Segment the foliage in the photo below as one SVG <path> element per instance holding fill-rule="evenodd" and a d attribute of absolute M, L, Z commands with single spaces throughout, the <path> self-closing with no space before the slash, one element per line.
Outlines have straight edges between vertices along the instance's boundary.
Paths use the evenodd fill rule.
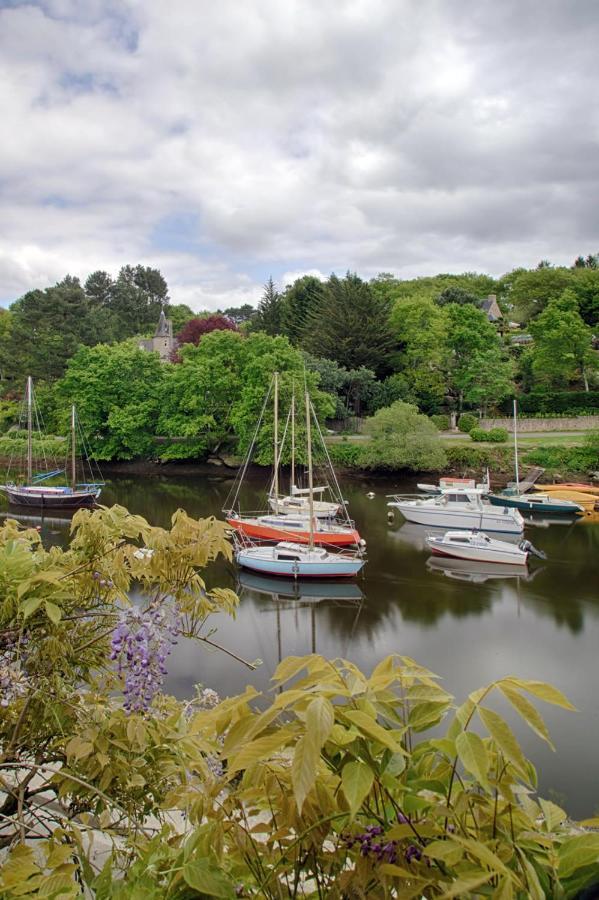
<path fill-rule="evenodd" d="M 589 475 L 599 472 L 599 431 L 586 433 L 582 446 L 574 447 L 539 447 L 527 453 L 524 457 L 524 462 L 533 465 L 539 465 L 550 471 L 569 472 L 580 472 Z"/>
<path fill-rule="evenodd" d="M 458 428 L 460 432 L 465 433 L 470 433 L 473 428 L 477 427 L 479 421 L 478 417 L 470 413 L 462 413 L 459 418 L 458 423 Z"/>
<path fill-rule="evenodd" d="M 479 297 L 460 287 L 451 286 L 445 289 L 436 297 L 435 302 L 440 306 L 444 306 L 450 303 L 454 303 L 460 305 L 469 304 L 478 307 L 481 301 Z"/>
<path fill-rule="evenodd" d="M 357 444 L 345 441 L 341 443 L 328 444 L 327 448 L 333 465 L 337 467 L 360 468 L 363 455 L 363 447 Z"/>
<path fill-rule="evenodd" d="M 2 816 L 1 846 L 16 845 L 0 873 L 0 893 L 3 898 L 25 895 L 53 896 L 70 886 L 69 896 L 80 896 L 77 883 L 92 876 L 85 853 L 91 851 L 90 828 L 102 829 L 110 841 L 126 834 L 131 850 L 147 831 L 147 818 L 152 815 L 159 828 L 165 817 L 163 806 L 167 794 L 186 784 L 189 749 L 198 754 L 194 766 L 204 769 L 203 754 L 209 745 L 197 735 L 187 734 L 183 707 L 154 690 L 153 705 L 145 715 L 127 712 L 118 696 L 126 681 L 112 667 L 110 638 L 124 611 L 137 610 L 142 615 L 169 610 L 177 612 L 180 636 L 214 646 L 205 622 L 214 611 L 234 613 L 237 599 L 229 590 L 207 590 L 200 571 L 219 556 L 232 557 L 224 525 L 212 519 L 192 520 L 181 509 L 173 515 L 171 529 L 156 528 L 120 507 L 75 513 L 70 547 L 43 549 L 36 529 L 22 529 L 10 519 L 0 528 L 0 673 L 3 697 L 0 706 L 0 809 Z M 24 837 L 40 846 L 41 855 L 25 847 Z M 41 840 L 53 832 L 49 844 Z M 130 605 L 134 587 L 135 606 Z"/>
<path fill-rule="evenodd" d="M 588 391 L 588 373 L 597 367 L 596 355 L 591 348 L 592 332 L 579 315 L 577 300 L 573 291 L 566 290 L 557 298 L 548 303 L 545 309 L 529 326 L 534 339 L 534 344 L 530 351 L 533 372 L 540 383 L 546 382 L 550 387 L 561 387 L 579 379 L 583 380 Z"/>
<path fill-rule="evenodd" d="M 224 315 L 231 319 L 238 326 L 251 320 L 256 314 L 256 308 L 250 304 L 246 303 L 239 307 L 231 307 L 227 308 L 223 311 Z"/>
<path fill-rule="evenodd" d="M 191 318 L 176 336 L 180 345 L 189 344 L 198 345 L 204 335 L 216 330 L 229 330 L 236 331 L 237 327 L 233 320 L 222 314 L 214 314 L 209 316 Z M 177 354 L 177 362 L 181 359 Z"/>
<path fill-rule="evenodd" d="M 502 447 L 482 447 L 467 445 L 448 445 L 445 449 L 447 460 L 448 470 L 464 472 L 468 470 L 475 470 L 480 471 L 488 467 L 496 472 L 507 473 L 514 473 L 514 455 L 512 447 L 508 446 Z"/>
<path fill-rule="evenodd" d="M 174 334 L 178 334 L 188 322 L 195 317 L 195 314 L 188 305 L 180 303 L 182 304 L 169 304 L 167 311 L 168 317 L 171 321 Z"/>
<path fill-rule="evenodd" d="M 435 425 L 439 431 L 447 431 L 450 427 L 450 417 L 445 414 L 434 414 L 430 416 L 431 420 Z"/>
<path fill-rule="evenodd" d="M 81 349 L 69 362 L 66 374 L 56 389 L 65 410 L 70 403 L 76 404 L 80 421 L 96 458 L 101 460 L 126 459 L 152 454 L 155 425 L 159 414 L 164 381 L 168 365 L 161 364 L 157 354 L 141 351 L 131 342 L 111 346 L 103 345 Z"/>
<path fill-rule="evenodd" d="M 18 422 L 20 407 L 19 403 L 13 400 L 0 400 L 0 433 L 4 433 Z"/>
<path fill-rule="evenodd" d="M 404 399 L 413 401 L 425 412 L 437 411 L 444 400 L 447 390 L 447 375 L 450 359 L 446 336 L 448 329 L 447 314 L 429 299 L 405 298 L 395 303 L 390 318 L 391 327 L 400 347 L 397 359 L 397 365 L 402 371 L 409 393 Z"/>
<path fill-rule="evenodd" d="M 430 419 L 418 412 L 417 407 L 397 400 L 389 407 L 381 409 L 365 423 L 365 432 L 371 436 L 371 440 L 363 448 L 362 464 L 365 468 L 422 471 L 442 469 L 446 463 L 446 457 L 438 435 L 437 429 Z"/>
<path fill-rule="evenodd" d="M 460 411 L 464 404 L 486 408 L 487 404 L 499 402 L 513 391 L 512 377 L 514 368 L 511 360 L 505 358 L 499 337 L 496 330 L 482 311 L 470 305 L 461 305 L 449 304 L 446 308 L 448 318 L 447 331 L 447 345 L 450 351 L 449 388 Z"/>
<path fill-rule="evenodd" d="M 281 327 L 283 332 L 294 345 L 302 346 L 307 338 L 306 332 L 311 316 L 317 313 L 325 298 L 326 290 L 323 282 L 314 276 L 306 275 L 294 281 L 292 285 L 287 286 L 282 296 L 282 304 Z"/>
<path fill-rule="evenodd" d="M 599 391 L 584 392 L 580 391 L 552 391 L 548 392 L 537 392 L 521 395 L 518 400 L 519 413 L 523 415 L 552 413 L 568 415 L 574 409 L 578 415 L 584 410 L 594 411 L 599 408 Z M 505 412 L 511 412 L 511 405 Z"/>
<path fill-rule="evenodd" d="M 310 315 L 305 332 L 304 347 L 313 354 L 326 357 L 349 369 L 367 368 L 379 375 L 389 370 L 388 355 L 393 348 L 394 342 L 389 326 L 389 316 L 390 308 L 388 302 L 371 291 L 370 287 L 356 275 L 348 272 L 343 280 L 332 274 L 326 285 L 325 295 L 319 306 Z"/>
<path fill-rule="evenodd" d="M 33 456 L 38 457 L 46 456 L 51 459 L 64 459 L 67 451 L 67 443 L 63 437 L 49 435 L 42 437 L 34 436 L 32 442 Z M 22 460 L 26 459 L 27 443 L 26 435 L 21 430 L 2 435 L 0 439 L 0 457 L 4 459 Z"/>
<path fill-rule="evenodd" d="M 282 296 L 275 287 L 272 277 L 269 277 L 269 281 L 265 284 L 263 294 L 258 306 L 257 312 L 251 323 L 253 331 L 257 330 L 262 331 L 271 336 L 281 334 L 282 330 L 283 304 Z"/>
<path fill-rule="evenodd" d="M 502 428 L 492 428 L 488 430 L 478 427 L 471 428 L 469 433 L 472 440 L 476 442 L 506 443 L 508 437 L 508 433 L 506 429 Z"/>
<path fill-rule="evenodd" d="M 370 282 L 371 289 L 390 300 L 434 301 L 445 291 L 449 289 L 459 289 L 478 298 L 486 296 L 497 291 L 497 282 L 490 276 L 478 273 L 445 274 L 419 277 L 414 279 L 400 280 L 396 279 L 391 276 L 379 276 Z"/>
<path fill-rule="evenodd" d="M 304 392 L 304 361 L 301 352 L 293 348 L 287 339 L 281 336 L 273 337 L 260 332 L 244 337 L 240 334 L 227 330 L 207 333 L 198 346 L 187 346 L 182 349 L 180 365 L 171 367 L 166 371 L 158 428 L 163 435 L 188 438 L 186 443 L 172 444 L 160 453 L 163 458 L 202 458 L 224 446 L 244 454 L 250 446 L 274 371 L 280 372 L 280 407 L 283 415 L 287 414 L 294 385 L 297 398 Z M 273 406 L 270 402 L 265 408 L 264 423 L 257 437 L 257 451 L 254 461 L 265 465 L 273 461 Z M 316 376 L 308 371 L 306 380 L 316 411 L 321 419 L 333 413 L 333 405 L 328 396 L 316 390 Z M 303 421 L 298 414 L 298 447 L 303 446 Z"/>
<path fill-rule="evenodd" d="M 572 271 L 564 267 L 555 268 L 551 267 L 543 267 L 530 270 L 520 269 L 506 275 L 500 280 L 500 291 L 502 295 L 513 307 L 514 313 L 520 321 L 527 322 L 539 314 L 551 300 L 557 299 L 570 284 L 573 278 Z"/>

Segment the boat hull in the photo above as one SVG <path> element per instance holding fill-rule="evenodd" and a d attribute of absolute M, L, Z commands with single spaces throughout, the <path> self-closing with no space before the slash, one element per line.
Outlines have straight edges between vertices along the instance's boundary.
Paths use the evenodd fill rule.
<path fill-rule="evenodd" d="M 533 485 L 534 490 L 550 493 L 566 490 L 577 491 L 588 494 L 594 494 L 599 500 L 599 486 L 585 483 L 573 483 L 563 482 L 565 483 L 545 484 Z"/>
<path fill-rule="evenodd" d="M 364 563 L 361 559 L 336 560 L 329 562 L 313 562 L 301 560 L 290 560 L 276 559 L 273 553 L 272 558 L 253 554 L 248 550 L 239 550 L 236 555 L 236 560 L 240 566 L 266 575 L 290 578 L 337 578 L 352 577 L 358 574 Z"/>
<path fill-rule="evenodd" d="M 303 526 L 294 528 L 291 524 L 286 527 L 275 526 L 254 520 L 246 520 L 238 518 L 230 517 L 225 520 L 234 529 L 252 539 L 264 541 L 273 541 L 292 540 L 298 543 L 306 544 L 310 543 L 310 532 Z M 323 546 L 355 546 L 360 544 L 361 539 L 359 533 L 354 529 L 348 529 L 341 531 L 321 531 L 315 530 L 313 534 L 313 543 Z"/>
<path fill-rule="evenodd" d="M 478 562 L 524 566 L 527 564 L 528 553 L 521 551 L 515 553 L 499 550 L 486 550 L 476 547 L 465 546 L 460 548 L 452 546 L 448 543 L 443 543 L 442 539 L 431 538 L 426 540 L 428 547 L 435 556 L 464 560 L 472 562 Z"/>
<path fill-rule="evenodd" d="M 430 507 L 409 501 L 398 501 L 387 504 L 391 507 L 397 508 L 408 521 L 423 525 L 440 528 L 489 531 L 497 533 L 518 534 L 522 533 L 524 526 L 521 516 L 517 518 L 508 511 L 495 513 L 485 510 L 457 510 L 441 507 Z"/>
<path fill-rule="evenodd" d="M 23 508 L 71 510 L 86 507 L 93 507 L 100 495 L 100 490 L 88 491 L 81 491 L 69 493 L 51 493 L 21 490 L 17 488 L 5 488 L 9 505 Z"/>
<path fill-rule="evenodd" d="M 579 505 L 570 502 L 557 500 L 548 502 L 544 502 L 539 499 L 535 500 L 535 494 L 510 497 L 509 495 L 494 495 L 490 494 L 487 499 L 494 506 L 501 506 L 516 509 L 528 513 L 535 513 L 557 515 L 572 516 L 579 515 L 583 510 Z"/>

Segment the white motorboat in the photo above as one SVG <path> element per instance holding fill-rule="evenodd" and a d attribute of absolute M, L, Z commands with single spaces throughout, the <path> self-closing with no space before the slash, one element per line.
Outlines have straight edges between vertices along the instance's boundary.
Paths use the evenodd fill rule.
<path fill-rule="evenodd" d="M 472 490 L 463 490 L 423 499 L 403 499 L 400 495 L 388 503 L 389 507 L 398 509 L 408 521 L 430 526 L 518 534 L 522 533 L 525 521 L 517 509 L 494 507 L 483 501 L 479 493 Z"/>
<path fill-rule="evenodd" d="M 477 531 L 449 531 L 442 535 L 428 535 L 425 542 L 434 555 L 476 561 L 504 564 L 526 565 L 530 551 L 531 546 L 528 541 L 523 541 L 517 545 L 504 541 L 491 538 L 483 532 Z"/>
<path fill-rule="evenodd" d="M 240 547 L 234 555 L 239 565 L 265 574 L 295 578 L 312 577 L 320 578 L 327 577 L 351 577 L 358 574 L 365 561 L 359 554 L 334 553 L 319 547 L 311 547 L 290 542 L 280 542 L 275 545 L 267 545 Z"/>

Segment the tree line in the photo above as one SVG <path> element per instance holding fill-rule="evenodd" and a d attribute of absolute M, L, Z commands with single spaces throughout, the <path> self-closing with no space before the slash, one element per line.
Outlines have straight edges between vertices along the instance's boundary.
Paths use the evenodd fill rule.
<path fill-rule="evenodd" d="M 219 450 L 243 450 L 256 420 L 270 373 L 276 368 L 297 382 L 306 372 L 322 417 L 371 416 L 401 400 L 429 415 L 470 410 L 490 413 L 514 393 L 552 395 L 567 390 L 588 408 L 599 380 L 595 339 L 599 326 L 599 277 L 598 256 L 579 257 L 571 267 L 554 267 L 544 261 L 534 269 L 517 269 L 497 279 L 479 273 L 447 274 L 402 280 L 384 272 L 367 282 L 349 271 L 343 278 L 333 274 L 325 281 L 306 275 L 281 290 L 269 278 L 257 309 L 248 304 L 196 315 L 186 304 L 171 304 L 165 279 L 158 270 L 139 265 L 123 267 L 115 278 L 104 272 L 94 272 L 82 283 L 70 275 L 54 286 L 28 292 L 0 314 L 0 371 L 3 399 L 0 408 L 0 425 L 5 431 L 14 423 L 16 402 L 27 374 L 35 378 L 49 428 L 59 433 L 67 404 L 75 401 L 100 459 L 160 455 L 164 458 L 200 458 Z M 180 346 L 167 364 L 138 348 L 139 338 L 153 334 L 162 309 L 171 318 Z M 482 303 L 494 293 L 503 315 L 491 322 Z M 263 457 L 269 456 L 265 439 Z"/>

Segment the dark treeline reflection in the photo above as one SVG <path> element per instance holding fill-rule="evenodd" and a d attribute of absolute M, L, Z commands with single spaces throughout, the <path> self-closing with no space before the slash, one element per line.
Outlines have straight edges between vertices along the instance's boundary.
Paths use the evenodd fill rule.
<path fill-rule="evenodd" d="M 347 657 L 368 673 L 385 654 L 399 653 L 413 657 L 444 677 L 444 685 L 461 700 L 476 687 L 509 673 L 548 681 L 563 689 L 582 712 L 576 715 L 550 712 L 547 719 L 559 753 L 547 754 L 532 735 L 518 731 L 526 750 L 541 767 L 541 787 L 567 799 L 571 815 L 591 815 L 599 805 L 599 793 L 591 798 L 585 772 L 591 771 L 599 738 L 596 696 L 596 652 L 599 636 L 599 605 L 597 569 L 599 554 L 599 524 L 537 521 L 526 528 L 526 536 L 548 556 L 546 561 L 534 560 L 527 570 L 431 558 L 423 542 L 428 529 L 405 523 L 400 515 L 388 520 L 385 495 L 395 491 L 414 491 L 414 481 L 345 479 L 342 490 L 367 546 L 368 561 L 363 576 L 353 583 L 300 584 L 238 572 L 233 563 L 220 559 L 206 574 L 207 585 L 231 587 L 239 592 L 240 604 L 235 620 L 218 614 L 209 624 L 217 630 L 213 638 L 245 659 L 263 661 L 254 673 L 225 654 L 183 640 L 169 658 L 166 688 L 179 697 L 189 696 L 197 682 L 209 685 L 225 696 L 237 693 L 250 683 L 263 692 L 271 690 L 270 679 L 281 657 L 317 652 L 330 657 Z M 227 472 L 195 476 L 112 477 L 103 491 L 102 503 L 118 503 L 158 525 L 168 527 L 173 512 L 180 506 L 196 517 L 220 516 L 233 481 Z M 45 543 L 63 543 L 69 538 L 70 518 L 49 517 L 41 520 L 29 514 L 22 517 L 23 524 L 40 526 Z M 263 502 L 268 473 L 253 473 L 241 492 L 242 509 L 258 509 Z"/>

